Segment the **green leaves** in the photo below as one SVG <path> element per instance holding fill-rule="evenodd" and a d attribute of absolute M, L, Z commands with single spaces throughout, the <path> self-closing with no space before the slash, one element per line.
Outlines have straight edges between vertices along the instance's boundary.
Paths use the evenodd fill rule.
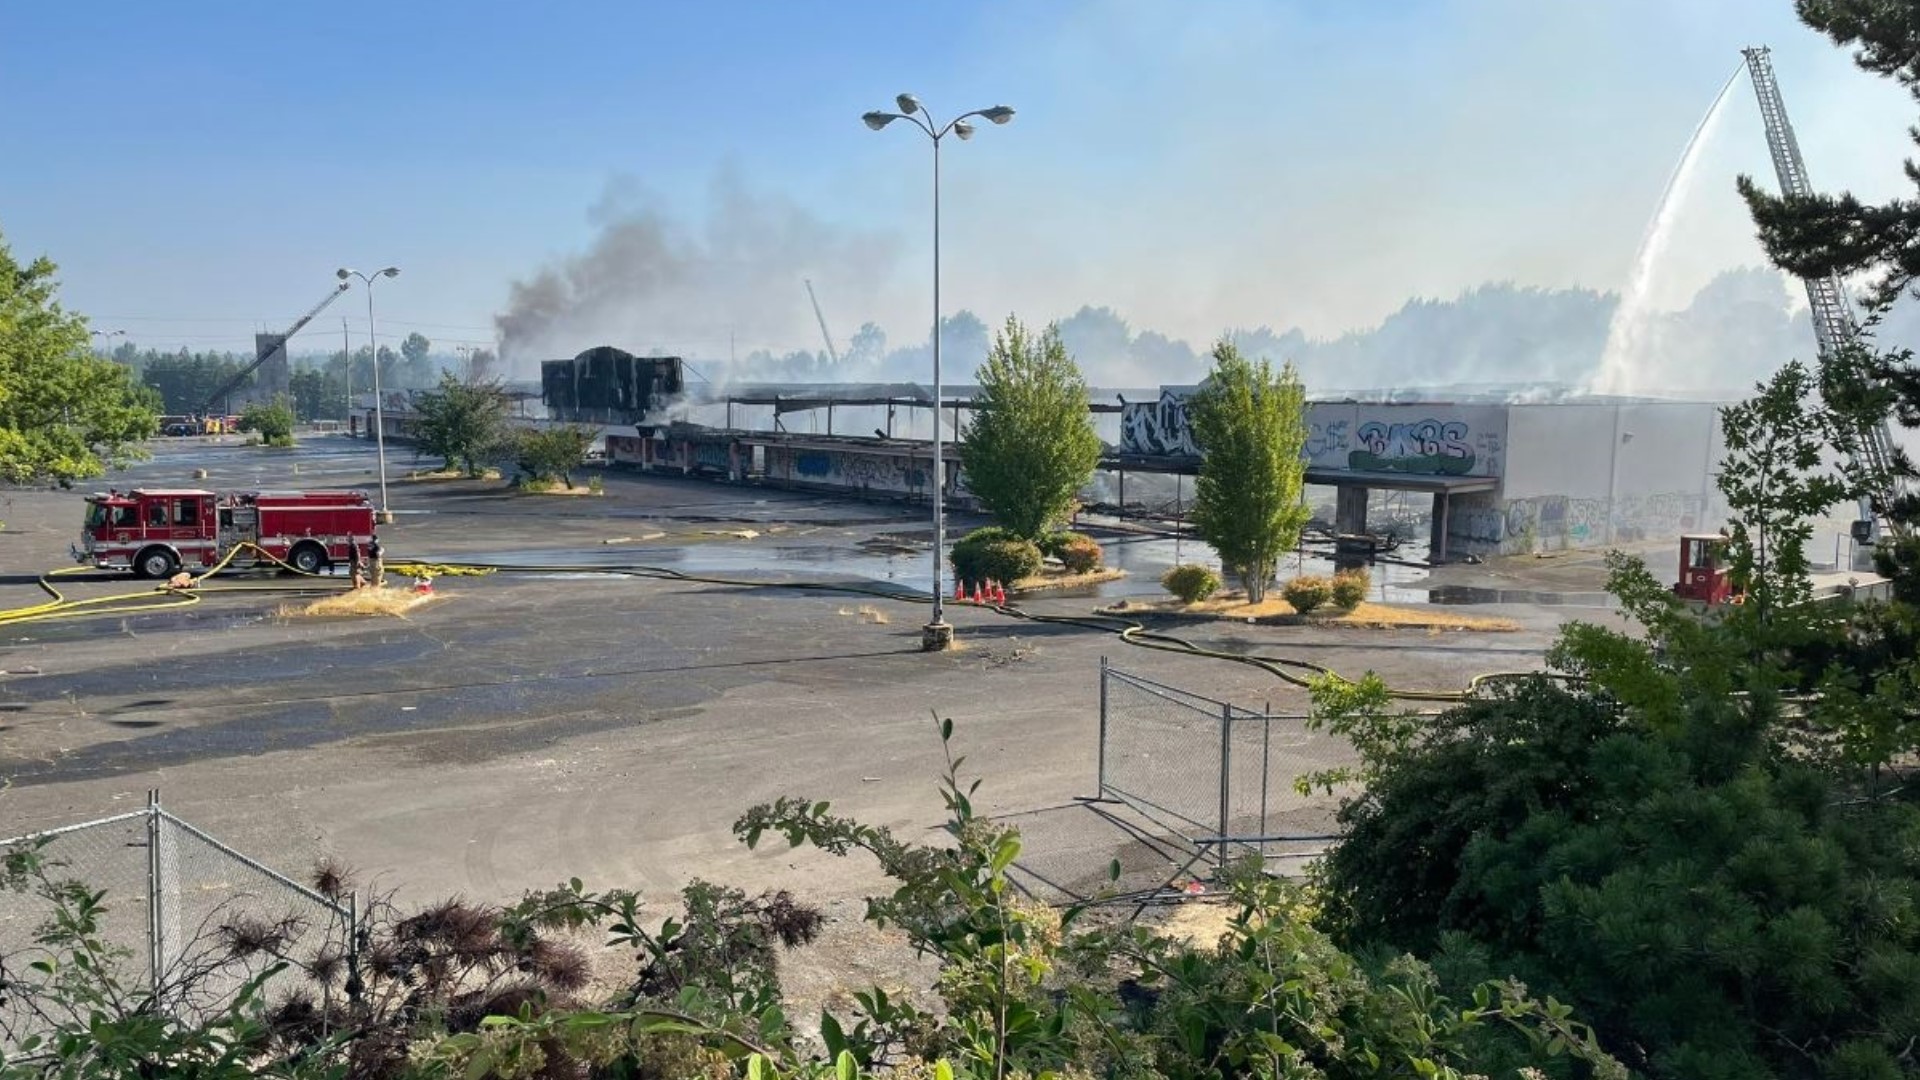
<path fill-rule="evenodd" d="M 443 374 L 437 387 L 413 395 L 417 420 L 416 432 L 421 452 L 443 457 L 449 468 L 460 467 L 470 475 L 478 475 L 486 463 L 494 459 L 510 446 L 506 421 L 509 402 L 504 391 L 496 383 L 463 381 L 449 372 Z"/>
<path fill-rule="evenodd" d="M 1187 415 L 1204 457 L 1191 514 L 1197 533 L 1218 551 L 1224 564 L 1238 573 L 1252 603 L 1263 599 L 1280 554 L 1294 547 L 1310 515 L 1301 498 L 1305 467 L 1304 449 L 1307 432 L 1305 391 L 1290 363 L 1276 373 L 1267 361 L 1251 362 L 1229 341 L 1223 338 L 1213 349 L 1214 368 L 1205 385 L 1187 401 Z"/>
<path fill-rule="evenodd" d="M 157 419 L 149 395 L 134 385 L 128 368 L 92 353 L 86 320 L 61 308 L 56 299 L 55 265 L 44 257 L 20 266 L 0 236 L 0 482 L 24 484 L 46 481 L 68 481 L 99 475 L 109 467 L 126 464 L 144 455 L 138 444 L 156 431 Z"/>
<path fill-rule="evenodd" d="M 1089 412 L 1086 382 L 1051 325 L 1036 340 L 1016 318 L 1009 316 L 976 376 L 980 388 L 964 434 L 963 465 L 968 487 L 996 519 L 1018 538 L 1033 540 L 1070 515 L 1079 489 L 1089 480 L 1102 449 Z"/>

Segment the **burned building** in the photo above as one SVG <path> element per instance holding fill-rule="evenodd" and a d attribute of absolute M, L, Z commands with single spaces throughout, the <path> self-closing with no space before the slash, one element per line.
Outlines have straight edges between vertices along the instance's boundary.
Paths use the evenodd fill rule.
<path fill-rule="evenodd" d="M 566 421 L 605 424 L 637 424 L 683 392 L 683 363 L 679 357 L 638 357 L 609 345 L 586 350 L 571 359 L 544 361 L 541 366 L 542 400 L 552 418 Z"/>

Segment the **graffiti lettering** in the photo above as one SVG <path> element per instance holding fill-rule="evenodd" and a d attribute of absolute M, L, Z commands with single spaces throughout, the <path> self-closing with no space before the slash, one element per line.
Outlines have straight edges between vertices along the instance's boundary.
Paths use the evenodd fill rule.
<path fill-rule="evenodd" d="M 1158 401 L 1151 403 L 1125 403 L 1122 412 L 1122 451 L 1129 454 L 1165 456 L 1199 456 L 1200 451 L 1192 436 L 1184 399 L 1169 391 L 1163 391 Z"/>
<path fill-rule="evenodd" d="M 1360 425 L 1356 434 L 1360 446 L 1349 453 L 1348 466 L 1354 470 L 1434 474 L 1463 475 L 1471 471 L 1476 459 L 1468 440 L 1469 428 L 1464 421 L 1445 421 L 1429 418 L 1411 423 L 1387 423 L 1373 421 Z"/>
<path fill-rule="evenodd" d="M 1308 438 L 1304 447 L 1305 456 L 1312 461 L 1347 449 L 1349 421 L 1344 418 L 1321 423 L 1314 423 L 1310 425 Z"/>

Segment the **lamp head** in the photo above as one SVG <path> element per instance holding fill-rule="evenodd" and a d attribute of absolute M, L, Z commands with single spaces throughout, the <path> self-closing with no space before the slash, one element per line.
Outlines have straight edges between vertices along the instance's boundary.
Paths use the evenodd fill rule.
<path fill-rule="evenodd" d="M 997 125 L 1003 125 L 1011 121 L 1015 114 L 1015 109 L 1004 105 L 998 105 L 980 111 L 980 115 Z"/>
<path fill-rule="evenodd" d="M 896 96 L 896 102 L 902 114 L 911 115 L 920 110 L 920 104 L 915 95 L 903 93 Z"/>
<path fill-rule="evenodd" d="M 876 111 L 870 111 L 862 115 L 863 122 L 872 130 L 880 130 L 897 118 L 895 115 Z"/>
<path fill-rule="evenodd" d="M 389 266 L 380 271 L 379 274 L 389 278 L 397 277 L 400 273 L 400 268 L 393 266 Z"/>
<path fill-rule="evenodd" d="M 965 121 L 958 121 L 953 124 L 953 131 L 963 141 L 971 138 L 975 129 L 971 124 Z"/>
<path fill-rule="evenodd" d="M 341 267 L 336 272 L 336 276 L 344 283 L 355 273 L 352 269 Z"/>

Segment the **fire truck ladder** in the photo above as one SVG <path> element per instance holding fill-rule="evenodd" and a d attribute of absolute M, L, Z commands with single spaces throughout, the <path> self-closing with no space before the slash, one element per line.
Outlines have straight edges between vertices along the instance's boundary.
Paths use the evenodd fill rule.
<path fill-rule="evenodd" d="M 1767 46 L 1742 49 L 1755 88 L 1771 154 L 1783 195 L 1790 197 L 1808 197 L 1814 194 L 1797 139 L 1787 116 Z M 1861 521 L 1866 522 L 1867 542 L 1878 541 L 1878 529 L 1883 523 L 1894 536 L 1905 538 L 1907 527 L 1886 515 L 1902 485 L 1893 469 L 1892 439 L 1885 420 L 1863 425 L 1855 440 L 1855 464 L 1868 476 L 1870 495 L 1861 499 Z M 1838 274 L 1804 278 L 1820 355 L 1826 360 L 1857 338 L 1860 331 Z"/>
<path fill-rule="evenodd" d="M 259 349 L 254 360 L 223 384 L 207 398 L 201 413 L 213 413 L 230 393 L 236 389 L 250 376 L 268 360 L 276 348 L 284 348 L 286 342 L 349 288 L 349 282 L 341 281 L 337 287 L 280 335 L 278 346 L 269 345 Z"/>

